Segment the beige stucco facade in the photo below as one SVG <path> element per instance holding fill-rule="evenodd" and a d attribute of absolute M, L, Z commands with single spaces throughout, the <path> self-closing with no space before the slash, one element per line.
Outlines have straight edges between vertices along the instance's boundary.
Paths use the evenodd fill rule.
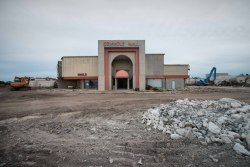
<path fill-rule="evenodd" d="M 77 77 L 82 74 L 85 73 L 86 73 L 87 76 L 98 76 L 98 57 L 96 56 L 80 56 L 82 57 L 74 56 L 66 56 L 62 58 L 62 77 Z"/>
<path fill-rule="evenodd" d="M 189 65 L 187 64 L 182 64 L 184 65 L 178 64 L 176 65 L 172 64 L 174 65 L 168 64 L 170 65 L 164 65 L 164 75 L 177 75 L 181 76 L 184 75 L 188 75 Z"/>
<path fill-rule="evenodd" d="M 165 54 L 160 53 L 158 54 L 146 54 L 146 75 L 163 75 L 164 71 L 164 56 Z"/>
<path fill-rule="evenodd" d="M 174 89 L 178 87 L 184 87 L 183 83 L 188 76 L 189 65 L 184 64 L 168 65 L 164 65 L 164 53 L 159 53 L 145 54 L 145 40 L 98 40 L 98 56 L 64 56 L 58 63 L 58 75 L 59 85 L 64 88 L 68 87 L 81 88 L 95 88 L 99 90 L 109 90 L 124 89 L 124 88 L 144 91 L 147 85 L 148 85 L 162 89 L 167 89 L 170 87 Z M 127 78 L 121 78 L 116 74 L 121 71 L 125 71 Z"/>

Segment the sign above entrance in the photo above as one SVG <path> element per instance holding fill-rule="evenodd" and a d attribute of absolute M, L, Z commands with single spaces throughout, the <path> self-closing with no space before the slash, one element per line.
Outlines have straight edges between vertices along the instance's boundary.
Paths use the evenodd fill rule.
<path fill-rule="evenodd" d="M 135 42 L 119 41 L 108 41 L 104 42 L 104 47 L 139 47 L 139 43 L 137 41 Z"/>
<path fill-rule="evenodd" d="M 131 79 L 131 88 L 135 89 L 144 90 L 145 90 L 145 40 L 113 40 L 107 39 L 109 40 L 98 40 L 98 83 L 101 91 L 102 90 L 112 90 L 114 85 L 113 84 L 113 80 L 112 76 L 114 76 L 114 72 L 112 66 L 112 60 L 121 55 L 125 55 L 131 59 L 133 65 L 132 70 L 128 70 L 131 72 L 129 79 L 130 81 Z M 124 67 L 123 66 L 119 67 L 119 68 L 123 69 Z"/>

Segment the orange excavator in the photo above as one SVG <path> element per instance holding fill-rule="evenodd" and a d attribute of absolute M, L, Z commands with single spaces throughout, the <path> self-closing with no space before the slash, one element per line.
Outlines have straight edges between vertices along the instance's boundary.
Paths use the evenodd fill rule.
<path fill-rule="evenodd" d="M 14 82 L 13 82 L 10 84 L 11 88 L 12 91 L 19 90 L 29 90 L 32 88 L 30 87 L 29 86 L 30 77 L 26 77 L 26 76 L 24 77 L 15 77 Z"/>
<path fill-rule="evenodd" d="M 245 86 L 250 87 L 250 76 L 247 76 L 245 79 Z"/>

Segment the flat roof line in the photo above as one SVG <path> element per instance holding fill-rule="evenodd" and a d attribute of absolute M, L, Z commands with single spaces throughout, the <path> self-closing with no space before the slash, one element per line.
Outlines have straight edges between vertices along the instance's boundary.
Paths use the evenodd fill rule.
<path fill-rule="evenodd" d="M 86 57 L 99 57 L 97 56 L 64 56 L 61 58 L 73 58 Z"/>
<path fill-rule="evenodd" d="M 164 64 L 164 66 L 189 66 L 189 64 Z"/>
<path fill-rule="evenodd" d="M 161 54 L 165 55 L 165 53 L 145 53 L 145 55 L 157 55 Z"/>
<path fill-rule="evenodd" d="M 97 41 L 108 41 L 106 42 L 111 41 L 109 42 L 116 41 L 145 41 L 145 39 L 130 39 L 124 40 L 120 39 L 122 40 L 116 39 L 114 40 L 110 39 L 112 40 L 106 39 L 102 39 Z"/>

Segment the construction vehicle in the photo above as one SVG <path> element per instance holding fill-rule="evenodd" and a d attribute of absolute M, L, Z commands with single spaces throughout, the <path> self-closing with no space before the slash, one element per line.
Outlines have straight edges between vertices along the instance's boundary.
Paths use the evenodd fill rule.
<path fill-rule="evenodd" d="M 245 86 L 250 87 L 250 76 L 246 75 L 248 76 L 245 78 Z"/>
<path fill-rule="evenodd" d="M 210 72 L 205 79 L 196 81 L 196 85 L 200 86 L 204 86 L 213 85 L 214 84 L 214 80 L 216 80 L 216 67 L 213 67 Z M 213 76 L 213 80 L 211 80 L 212 74 Z"/>
<path fill-rule="evenodd" d="M 24 77 L 15 77 L 14 82 L 13 82 L 10 84 L 11 88 L 10 90 L 14 91 L 17 90 L 30 90 L 31 88 L 30 86 L 29 88 L 30 77 L 26 77 L 26 76 Z"/>

